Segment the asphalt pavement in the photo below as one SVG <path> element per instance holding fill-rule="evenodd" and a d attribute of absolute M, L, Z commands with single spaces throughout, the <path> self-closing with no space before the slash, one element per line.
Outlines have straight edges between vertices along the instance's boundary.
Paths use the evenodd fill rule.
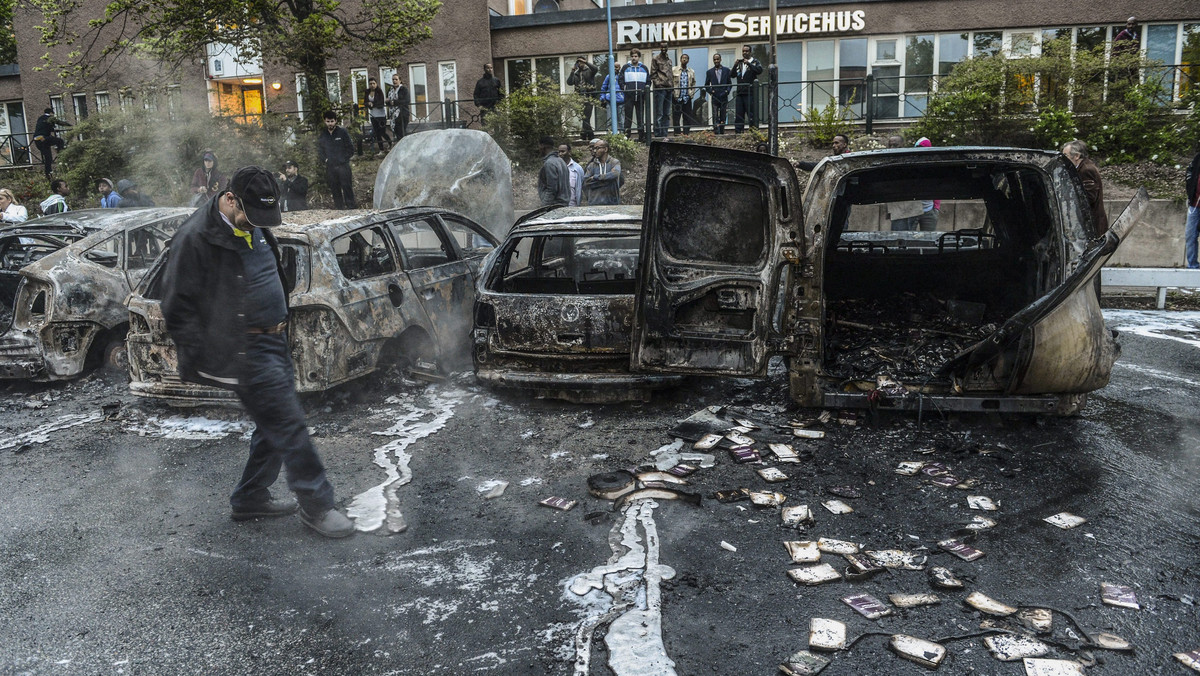
<path fill-rule="evenodd" d="M 1092 675 L 1188 674 L 1172 654 L 1200 649 L 1200 496 L 1200 313 L 1106 312 L 1124 347 L 1111 381 L 1075 419 L 977 416 L 862 416 L 851 426 L 790 405 L 780 368 L 766 381 L 696 379 L 645 404 L 582 406 L 487 390 L 466 373 L 439 384 L 415 383 L 390 372 L 305 400 L 313 432 L 341 503 L 356 516 L 361 532 L 344 541 L 325 541 L 293 517 L 234 523 L 226 500 L 244 462 L 250 425 L 235 409 L 170 409 L 133 398 L 120 373 L 96 373 L 70 384 L 0 384 L 0 486 L 7 514 L 0 527 L 0 674 L 770 674 L 808 644 L 813 617 L 844 623 L 849 649 L 814 654 L 827 661 L 821 676 L 926 674 L 930 669 L 900 658 L 888 645 L 895 633 L 938 642 L 945 648 L 940 674 L 1024 674 L 1021 661 L 999 662 L 982 643 L 987 636 L 1034 635 L 1049 659 L 1073 660 Z M 656 497 L 615 503 L 588 494 L 589 476 L 676 461 L 672 428 L 701 412 L 689 435 L 718 418 L 751 421 L 755 441 L 790 443 L 800 461 L 737 464 L 723 448 L 683 462 L 698 467 L 680 492 L 702 495 L 699 505 L 666 489 Z M 896 568 L 812 586 L 796 584 L 786 541 L 851 541 L 867 551 L 899 550 L 915 570 Z M 808 505 L 813 521 L 784 528 L 779 508 L 713 500 L 714 491 L 743 489 L 785 494 L 784 507 Z M 872 595 L 889 614 L 869 620 L 842 600 L 859 593 Z M 963 603 L 975 591 L 1020 612 L 1004 616 L 986 614 Z M 1138 608 L 1103 603 L 1101 583 L 1128 587 Z M 888 597 L 895 594 L 937 594 L 937 604 L 902 609 Z M 964 583 L 961 589 L 937 588 L 928 572 L 943 566 Z M 954 538 L 983 556 L 966 562 L 938 544 Z M 1125 639 L 1133 651 L 1097 648 L 1101 632 Z M 1065 512 L 1087 520 L 1067 530 L 1043 520 Z M 843 576 L 851 562 L 825 551 L 819 559 Z M 788 422 L 826 433 L 820 440 L 795 438 Z M 1035 607 L 1052 619 L 1049 633 L 1030 629 Z M 768 484 L 757 470 L 777 467 L 787 480 Z M 565 511 L 538 504 L 551 496 L 577 504 Z M 854 511 L 837 515 L 823 504 L 835 499 Z M 898 473 L 901 463 L 925 464 L 912 475 Z"/>

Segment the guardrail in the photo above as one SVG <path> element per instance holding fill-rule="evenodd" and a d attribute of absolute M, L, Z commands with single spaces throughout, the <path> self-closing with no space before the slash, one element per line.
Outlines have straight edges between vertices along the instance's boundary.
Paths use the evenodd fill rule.
<path fill-rule="evenodd" d="M 1200 269 L 1174 268 L 1102 268 L 1101 273 L 1101 287 L 1124 287 L 1157 288 L 1157 309 L 1165 309 L 1167 287 L 1200 288 Z"/>

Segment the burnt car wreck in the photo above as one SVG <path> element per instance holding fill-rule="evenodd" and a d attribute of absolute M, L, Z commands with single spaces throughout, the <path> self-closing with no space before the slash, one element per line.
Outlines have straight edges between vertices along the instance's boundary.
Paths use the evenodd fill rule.
<path fill-rule="evenodd" d="M 633 371 L 764 377 L 771 355 L 787 357 L 791 397 L 803 406 L 1075 413 L 1081 408 L 1088 393 L 1106 385 L 1119 348 L 1103 321 L 1093 283 L 1098 272 L 1140 217 L 1148 200 L 1143 189 L 1107 233 L 1095 236 L 1081 183 L 1070 164 L 1058 153 L 993 148 L 941 148 L 854 153 L 824 160 L 815 169 L 803 197 L 794 169 L 784 160 L 756 153 L 666 144 L 652 145 L 631 359 Z M 936 232 L 908 231 L 893 215 L 938 201 L 941 221 Z"/>
<path fill-rule="evenodd" d="M 474 364 L 477 378 L 488 385 L 528 390 L 540 396 L 590 403 L 648 399 L 654 389 L 676 385 L 681 376 L 630 372 L 631 335 L 640 243 L 642 207 L 630 206 L 592 206 L 539 210 L 519 222 L 485 265 L 474 311 Z"/>
<path fill-rule="evenodd" d="M 140 208 L 115 210 L 82 210 L 53 215 L 0 229 L 0 378 L 51 381 L 77 377 L 88 367 L 106 363 L 116 367 L 123 366 L 127 313 L 122 303 L 158 257 L 174 232 L 192 210 L 176 208 Z"/>
<path fill-rule="evenodd" d="M 411 207 L 368 213 L 307 225 L 286 223 L 273 231 L 280 244 L 289 296 L 288 332 L 298 392 L 321 391 L 366 375 L 386 365 L 400 364 L 416 375 L 439 378 L 450 365 L 468 359 L 471 312 L 480 265 L 498 241 L 482 227 L 455 212 L 427 207 Z M 160 309 L 167 252 L 158 262 L 128 301 L 130 387 L 133 394 L 180 404 L 197 404 L 231 399 L 227 391 L 180 380 L 175 347 L 166 330 Z"/>

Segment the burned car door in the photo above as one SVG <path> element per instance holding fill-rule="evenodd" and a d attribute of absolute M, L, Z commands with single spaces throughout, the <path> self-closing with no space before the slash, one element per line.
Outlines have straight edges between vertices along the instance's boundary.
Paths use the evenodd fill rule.
<path fill-rule="evenodd" d="M 774 312 L 786 266 L 800 264 L 803 230 L 799 182 L 788 160 L 763 154 L 659 142 L 651 147 L 646 193 L 630 366 L 636 371 L 693 373 L 717 375 L 765 375 L 769 356 L 783 345 L 784 336 L 773 326 Z"/>
<path fill-rule="evenodd" d="M 1112 334 L 1105 329 L 1094 282 L 1101 269 L 1143 215 L 1149 203 L 1148 193 L 1142 188 L 1104 235 L 1090 240 L 1074 267 L 1061 283 L 1004 322 L 993 334 L 959 354 L 941 369 L 941 373 L 952 375 L 959 390 L 967 391 L 1002 388 L 1008 394 L 1081 394 L 1105 387 L 1120 349 Z M 1062 201 L 1071 204 L 1078 203 L 1077 194 Z"/>
<path fill-rule="evenodd" d="M 125 253 L 125 275 L 131 289 L 135 288 L 143 277 L 159 258 L 169 242 L 187 216 L 182 215 L 159 220 L 126 231 Z"/>
<path fill-rule="evenodd" d="M 424 309 L 436 335 L 432 336 L 445 354 L 447 347 L 459 344 L 465 345 L 471 329 L 471 314 L 475 296 L 471 263 L 459 256 L 453 247 L 440 222 L 434 215 L 393 220 L 390 225 L 402 252 L 404 268 L 419 303 Z"/>

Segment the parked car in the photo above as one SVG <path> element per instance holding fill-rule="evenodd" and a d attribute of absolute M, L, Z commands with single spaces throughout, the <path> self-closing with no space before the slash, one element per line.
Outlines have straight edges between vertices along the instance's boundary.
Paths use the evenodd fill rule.
<path fill-rule="evenodd" d="M 94 209 L 62 213 L 0 228 L 0 378 L 48 381 L 74 378 L 91 366 L 106 362 L 122 366 L 127 317 L 123 303 L 191 210 L 175 208 L 140 208 L 115 210 Z"/>
<path fill-rule="evenodd" d="M 477 378 L 490 385 L 530 390 L 540 395 L 582 402 L 616 401 L 647 398 L 652 390 L 677 384 L 681 376 L 631 373 L 629 366 L 634 294 L 638 268 L 642 209 L 635 206 L 597 206 L 545 209 L 518 223 L 485 265 L 474 313 L 474 365 Z"/>
<path fill-rule="evenodd" d="M 482 227 L 458 213 L 430 207 L 409 207 L 345 217 L 309 225 L 285 224 L 273 230 L 280 244 L 289 288 L 289 334 L 298 392 L 319 391 L 367 375 L 383 365 L 401 360 L 413 371 L 436 378 L 448 363 L 467 362 L 470 345 L 470 317 L 476 280 L 482 260 L 499 242 Z M 179 380 L 175 347 L 166 331 L 160 308 L 167 251 L 130 298 L 128 346 L 132 393 L 186 405 L 231 398 L 228 392 Z"/>
<path fill-rule="evenodd" d="M 927 148 L 853 153 L 825 159 L 815 168 L 803 196 L 793 167 L 784 159 L 748 152 L 659 142 L 651 148 L 632 341 L 632 369 L 639 372 L 764 376 L 771 355 L 786 356 L 792 399 L 804 406 L 1074 413 L 1082 407 L 1088 393 L 1106 385 L 1120 348 L 1104 323 L 1094 282 L 1099 271 L 1141 216 L 1149 199 L 1143 189 L 1105 234 L 1095 233 L 1082 184 L 1073 166 L 1057 152 L 993 148 Z M 893 231 L 889 215 L 919 213 L 940 206 L 938 229 L 932 232 Z"/>

